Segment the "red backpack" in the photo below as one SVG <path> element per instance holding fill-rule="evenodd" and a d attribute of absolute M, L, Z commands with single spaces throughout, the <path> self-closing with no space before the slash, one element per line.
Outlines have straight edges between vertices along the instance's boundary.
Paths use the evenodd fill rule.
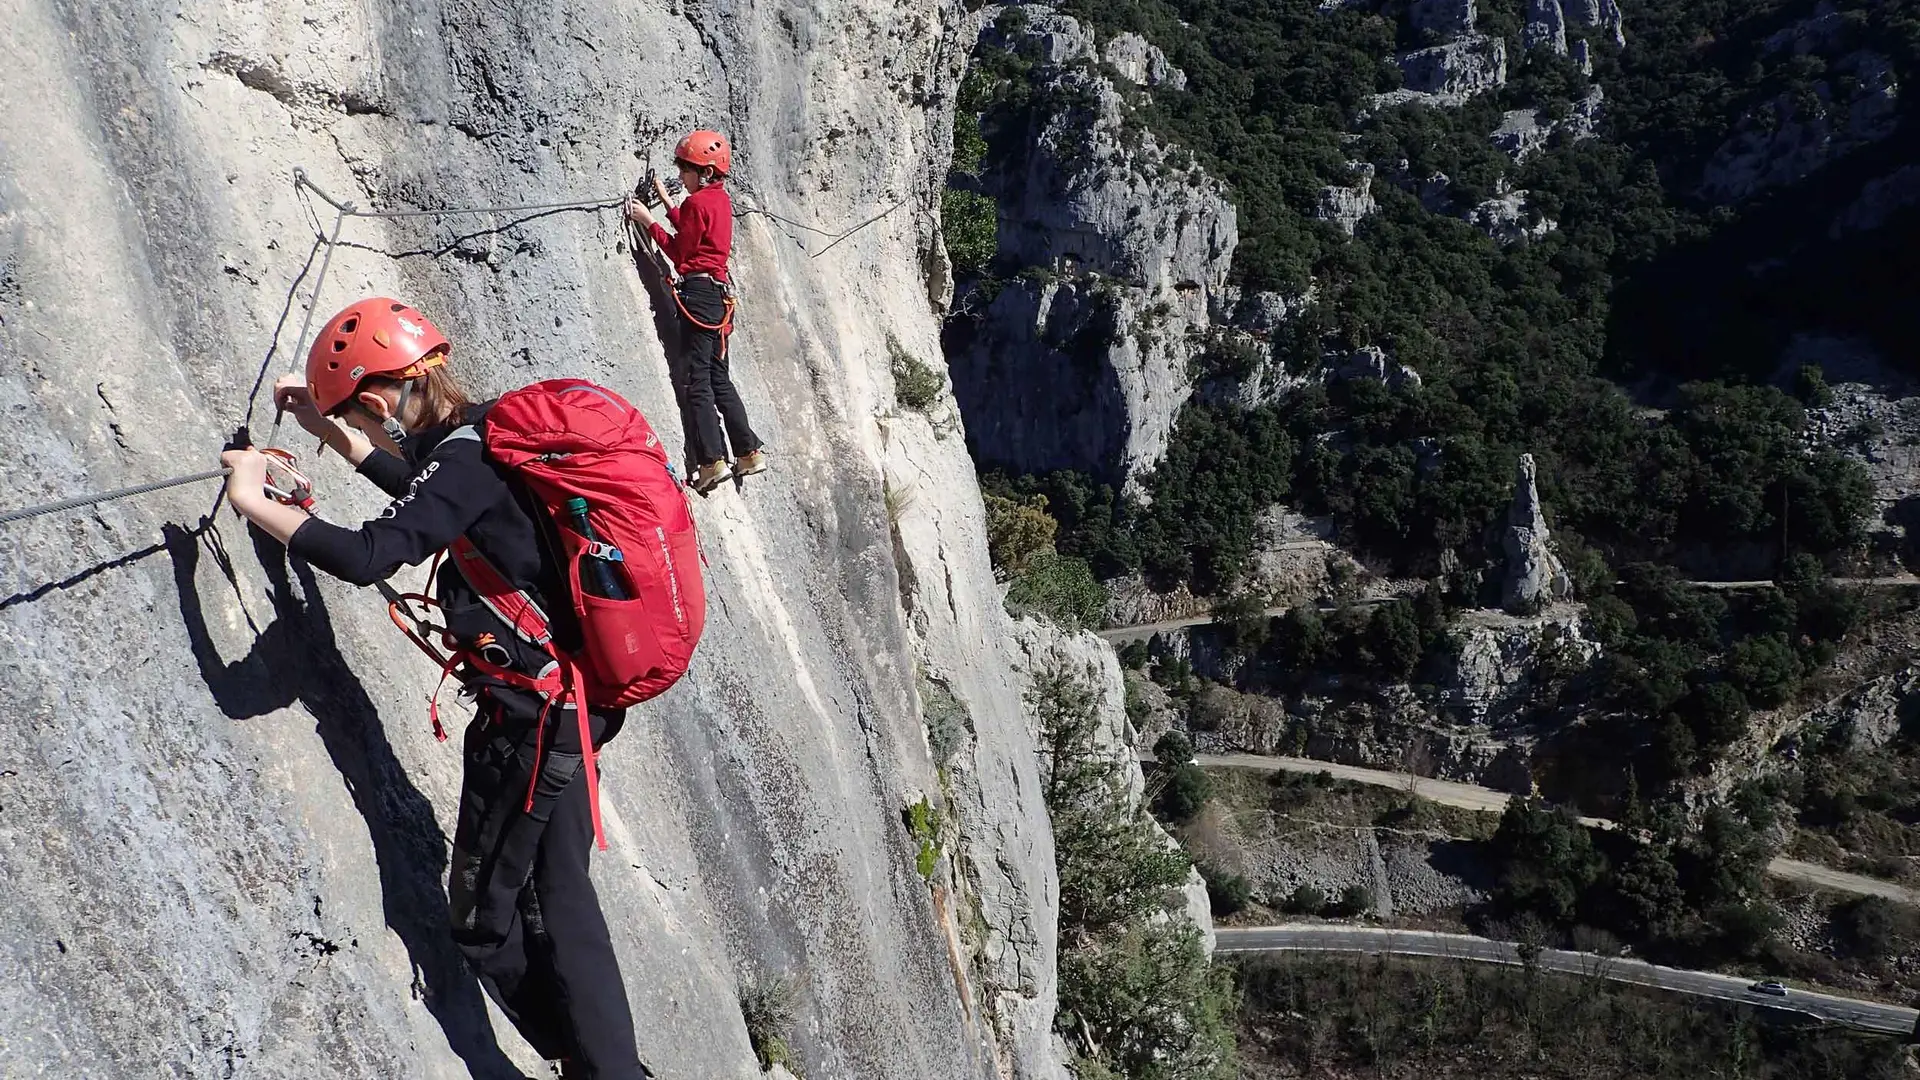
<path fill-rule="evenodd" d="M 551 705 L 572 705 L 577 712 L 596 840 L 605 849 L 598 799 L 598 778 L 587 707 L 622 708 L 656 697 L 685 674 L 704 626 L 705 602 L 700 553 L 686 493 L 669 467 L 665 448 L 640 412 L 613 392 L 585 380 L 556 378 L 506 394 L 493 405 L 478 432 L 466 428 L 449 437 L 481 437 L 490 459 L 512 471 L 551 516 L 583 643 L 577 652 L 563 651 L 552 640 L 549 620 L 533 597 L 517 588 L 464 537 L 448 546 L 456 567 L 489 607 L 525 641 L 545 650 L 554 660 L 535 678 L 493 663 L 480 648 L 462 648 L 444 662 L 443 677 L 462 663 L 511 685 L 544 694 Z M 623 559 L 607 564 L 625 577 L 629 600 L 617 601 L 587 594 L 580 588 L 581 560 L 589 542 L 573 528 L 561 508 L 573 496 L 587 499 L 589 524 L 603 543 L 619 549 Z M 532 780 L 540 773 L 538 744 Z M 444 740 L 434 706 L 435 733 Z"/>

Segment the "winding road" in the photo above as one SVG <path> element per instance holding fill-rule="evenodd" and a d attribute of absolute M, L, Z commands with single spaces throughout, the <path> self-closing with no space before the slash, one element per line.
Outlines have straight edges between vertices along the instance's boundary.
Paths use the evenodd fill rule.
<path fill-rule="evenodd" d="M 1325 771 L 1337 779 L 1400 790 L 1440 804 L 1496 814 L 1504 811 L 1512 793 L 1465 784 L 1303 758 L 1233 754 L 1229 755 L 1200 755 L 1195 759 L 1202 767 L 1247 769 L 1315 774 Z M 1920 908 L 1920 893 L 1895 883 L 1788 858 L 1774 858 L 1767 868 L 1771 876 L 1849 894 L 1877 896 Z M 1616 824 L 1608 819 L 1581 817 L 1578 821 L 1591 828 L 1612 829 Z M 1150 754 L 1142 754 L 1141 760 L 1154 760 Z"/>
<path fill-rule="evenodd" d="M 1537 959 L 1541 969 L 1580 976 L 1598 977 L 1694 996 L 1797 1012 L 1824 1020 L 1885 1034 L 1912 1036 L 1920 1015 L 1915 1009 L 1793 988 L 1784 996 L 1763 995 L 1749 990 L 1750 980 L 1726 975 L 1666 967 L 1637 960 L 1544 948 Z M 1520 966 L 1520 948 L 1513 943 L 1465 935 L 1329 924 L 1291 924 L 1265 927 L 1217 929 L 1217 953 L 1314 952 L 1348 952 L 1436 957 Z"/>

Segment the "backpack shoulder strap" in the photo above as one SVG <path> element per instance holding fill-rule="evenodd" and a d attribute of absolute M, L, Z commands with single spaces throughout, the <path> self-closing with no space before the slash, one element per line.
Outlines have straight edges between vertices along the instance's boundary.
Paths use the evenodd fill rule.
<path fill-rule="evenodd" d="M 428 455 L 430 457 L 458 443 L 468 441 L 480 443 L 484 451 L 485 440 L 477 424 L 466 424 L 452 430 L 439 441 Z"/>
<path fill-rule="evenodd" d="M 551 625 L 545 612 L 530 594 L 514 585 L 467 537 L 461 535 L 447 547 L 456 568 L 489 608 L 522 639 L 537 647 L 549 648 L 552 640 Z"/>
<path fill-rule="evenodd" d="M 527 592 L 517 587 L 464 535 L 447 546 L 454 565 L 487 606 L 522 639 L 538 647 L 547 647 L 551 641 L 551 622 L 537 601 Z M 465 424 L 448 433 L 435 448 L 435 452 L 451 444 L 468 441 L 484 444 L 485 440 L 477 424 Z"/>

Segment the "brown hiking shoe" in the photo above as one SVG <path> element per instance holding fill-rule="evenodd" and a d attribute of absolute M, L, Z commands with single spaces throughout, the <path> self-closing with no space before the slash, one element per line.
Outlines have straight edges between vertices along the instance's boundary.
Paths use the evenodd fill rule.
<path fill-rule="evenodd" d="M 700 466 L 693 476 L 691 485 L 697 493 L 706 494 L 733 475 L 732 468 L 726 460 L 722 459 Z"/>
<path fill-rule="evenodd" d="M 734 465 L 734 474 L 741 476 L 753 475 L 765 471 L 768 467 L 767 457 L 763 450 L 757 449 L 740 456 Z"/>

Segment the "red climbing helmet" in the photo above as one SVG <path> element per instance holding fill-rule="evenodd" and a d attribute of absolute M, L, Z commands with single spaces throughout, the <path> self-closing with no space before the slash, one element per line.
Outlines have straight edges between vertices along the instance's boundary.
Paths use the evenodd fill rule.
<path fill-rule="evenodd" d="M 324 414 L 331 414 L 352 397 L 363 380 L 372 374 L 407 380 L 423 375 L 431 368 L 444 364 L 450 346 L 446 338 L 415 308 L 387 297 L 373 297 L 353 303 L 330 318 L 312 344 L 307 361 L 306 378 L 315 406 Z"/>
<path fill-rule="evenodd" d="M 691 132 L 679 142 L 674 151 L 675 160 L 697 168 L 712 167 L 722 178 L 730 173 L 731 154 L 730 147 L 725 137 L 716 131 L 702 129 Z"/>

